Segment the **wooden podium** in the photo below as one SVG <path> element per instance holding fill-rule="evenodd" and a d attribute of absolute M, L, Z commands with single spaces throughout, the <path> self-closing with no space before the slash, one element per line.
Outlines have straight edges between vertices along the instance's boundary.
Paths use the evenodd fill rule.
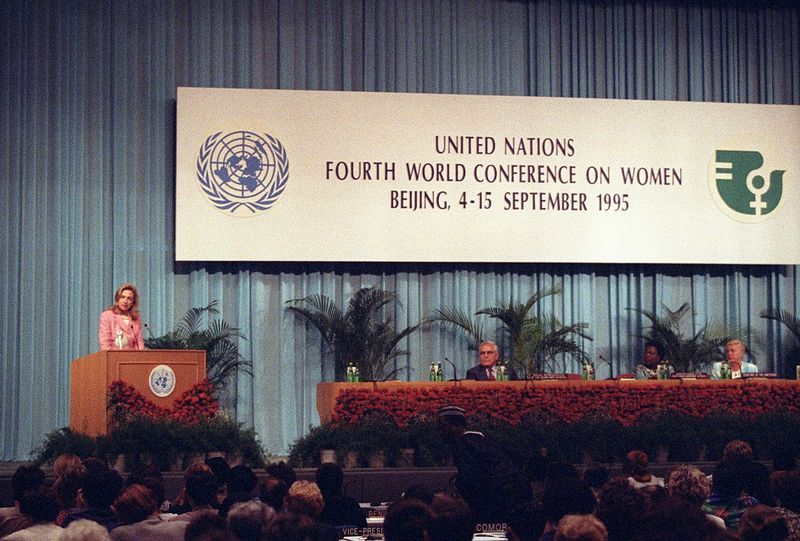
<path fill-rule="evenodd" d="M 114 350 L 97 352 L 74 360 L 71 364 L 70 405 L 70 425 L 71 429 L 93 436 L 106 434 L 110 420 L 107 413 L 107 394 L 109 386 L 113 381 L 121 380 L 135 388 L 146 398 L 161 407 L 171 408 L 175 400 L 206 376 L 205 350 L 152 350 L 136 351 Z M 151 370 L 160 365 L 165 365 L 171 368 L 175 375 L 175 388 L 167 397 L 158 397 L 151 391 L 149 381 Z"/>

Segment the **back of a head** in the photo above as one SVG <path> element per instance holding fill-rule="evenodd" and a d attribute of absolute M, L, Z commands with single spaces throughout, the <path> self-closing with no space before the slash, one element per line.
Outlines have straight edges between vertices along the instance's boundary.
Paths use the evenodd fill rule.
<path fill-rule="evenodd" d="M 292 513 L 305 515 L 313 519 L 317 518 L 323 509 L 324 503 L 321 491 L 315 482 L 304 480 L 294 482 L 290 487 L 285 498 L 285 509 Z"/>
<path fill-rule="evenodd" d="M 741 472 L 737 465 L 732 461 L 723 461 L 718 463 L 713 472 L 712 492 L 726 500 L 731 500 L 739 497 L 746 486 L 746 479 L 742 477 Z"/>
<path fill-rule="evenodd" d="M 83 465 L 81 459 L 77 455 L 70 453 L 64 453 L 57 456 L 53 462 L 53 473 L 57 478 L 62 476 L 67 470 L 74 467 Z"/>
<path fill-rule="evenodd" d="M 746 509 L 739 524 L 738 532 L 743 541 L 783 541 L 789 536 L 789 530 L 787 521 L 785 517 L 772 508 L 762 504 L 760 504 Z"/>
<path fill-rule="evenodd" d="M 583 474 L 583 479 L 592 489 L 598 489 L 604 486 L 609 481 L 610 477 L 609 469 L 601 464 L 597 464 L 595 463 L 586 468 Z"/>
<path fill-rule="evenodd" d="M 686 465 L 680 465 L 671 472 L 668 478 L 666 486 L 667 490 L 670 495 L 682 498 L 688 502 L 699 507 L 706 501 L 710 493 L 710 483 L 708 479 L 702 471 L 695 467 Z"/>
<path fill-rule="evenodd" d="M 571 514 L 589 514 L 593 512 L 596 504 L 595 496 L 587 484 L 574 478 L 564 478 L 560 480 L 548 483 L 544 493 L 542 507 L 548 521 L 552 524 L 557 524 L 564 515 Z"/>
<path fill-rule="evenodd" d="M 228 513 L 228 525 L 231 530 L 235 534 L 239 541 L 260 541 L 265 533 L 268 524 L 275 514 L 272 508 L 260 501 L 250 501 L 234 504 Z"/>
<path fill-rule="evenodd" d="M 280 511 L 283 509 L 285 497 L 288 492 L 289 486 L 282 479 L 270 477 L 266 479 L 262 485 L 260 491 L 260 500 L 270 506 L 276 511 Z"/>
<path fill-rule="evenodd" d="M 115 500 L 113 505 L 115 513 L 121 524 L 133 524 L 141 521 L 145 519 L 156 512 L 158 504 L 156 495 L 150 489 L 143 485 L 139 484 L 133 484 L 124 489 L 117 499 Z"/>
<path fill-rule="evenodd" d="M 234 492 L 252 494 L 257 486 L 258 480 L 254 472 L 249 467 L 242 465 L 238 465 L 230 469 L 227 483 L 229 492 Z"/>
<path fill-rule="evenodd" d="M 547 520 L 541 507 L 532 501 L 521 504 L 510 511 L 508 518 L 508 538 L 512 541 L 537 541 L 542 533 L 546 524 Z"/>
<path fill-rule="evenodd" d="M 94 521 L 86 519 L 81 519 L 69 523 L 69 525 L 61 531 L 57 537 L 58 541 L 111 541 L 110 535 L 107 529 L 103 526 Z"/>
<path fill-rule="evenodd" d="M 209 506 L 212 504 L 217 494 L 217 481 L 214 475 L 208 472 L 198 472 L 187 475 L 185 483 L 186 493 L 194 508 Z"/>
<path fill-rule="evenodd" d="M 341 467 L 334 463 L 325 463 L 318 468 L 315 474 L 315 479 L 317 484 L 324 495 L 341 495 L 344 478 L 344 474 Z"/>
<path fill-rule="evenodd" d="M 646 512 L 647 504 L 643 495 L 621 478 L 619 482 L 612 481 L 601 491 L 595 515 L 603 522 L 611 539 L 622 541 L 632 539 L 637 530 L 640 523 Z"/>
<path fill-rule="evenodd" d="M 649 464 L 649 457 L 644 451 L 638 450 L 633 450 L 626 454 L 624 465 L 624 470 L 631 475 L 636 476 L 643 475 L 648 472 Z"/>
<path fill-rule="evenodd" d="M 318 530 L 313 520 L 309 517 L 303 515 L 299 515 L 287 512 L 276 515 L 266 528 L 266 533 L 265 538 L 271 541 L 318 541 Z"/>
<path fill-rule="evenodd" d="M 195 518 L 187 525 L 184 536 L 184 541 L 237 541 L 235 536 L 232 531 L 228 528 L 226 519 L 217 515 L 211 514 L 202 514 Z"/>
<path fill-rule="evenodd" d="M 411 498 L 398 500 L 388 507 L 384 523 L 384 541 L 427 541 L 427 533 L 432 519 L 432 515 L 428 507 L 421 501 Z"/>
<path fill-rule="evenodd" d="M 652 541 L 656 540 L 685 541 L 701 541 L 709 539 L 720 529 L 716 525 L 709 521 L 705 513 L 697 506 L 680 497 L 674 496 L 669 496 L 655 509 L 646 515 L 639 525 L 637 539 Z"/>
<path fill-rule="evenodd" d="M 470 508 L 464 501 L 445 494 L 436 494 L 430 506 L 433 517 L 428 528 L 430 541 L 471 541 L 473 536 L 474 522 Z"/>
<path fill-rule="evenodd" d="M 753 451 L 751 445 L 742 440 L 731 440 L 725 447 L 723 451 L 722 461 L 725 462 L 729 461 L 752 460 L 753 458 Z"/>
<path fill-rule="evenodd" d="M 37 466 L 21 465 L 16 470 L 12 477 L 12 492 L 14 500 L 20 500 L 24 493 L 37 489 L 44 485 L 45 475 L 44 471 Z"/>
<path fill-rule="evenodd" d="M 34 523 L 53 522 L 59 514 L 59 505 L 55 494 L 53 490 L 47 487 L 42 486 L 37 489 L 25 492 L 19 502 L 19 512 L 30 518 Z"/>
<path fill-rule="evenodd" d="M 223 457 L 217 456 L 208 458 L 205 463 L 214 475 L 217 481 L 218 486 L 228 485 L 229 477 L 231 469 L 227 461 Z"/>
<path fill-rule="evenodd" d="M 795 512 L 800 512 L 800 471 L 792 471 L 788 472 L 773 472 L 771 479 L 771 490 L 773 495 L 782 507 L 789 509 Z"/>
<path fill-rule="evenodd" d="M 294 470 L 290 465 L 283 461 L 275 463 L 271 463 L 266 466 L 265 471 L 268 476 L 277 478 L 282 480 L 289 486 L 298 479 Z"/>
<path fill-rule="evenodd" d="M 92 467 L 87 469 L 83 479 L 82 491 L 83 497 L 89 507 L 100 509 L 109 508 L 119 495 L 123 487 L 124 483 L 119 473 L 106 467 Z"/>
<path fill-rule="evenodd" d="M 605 526 L 602 522 L 592 515 L 587 514 L 581 515 L 565 515 L 559 522 L 555 536 L 555 541 L 608 541 L 609 536 Z"/>

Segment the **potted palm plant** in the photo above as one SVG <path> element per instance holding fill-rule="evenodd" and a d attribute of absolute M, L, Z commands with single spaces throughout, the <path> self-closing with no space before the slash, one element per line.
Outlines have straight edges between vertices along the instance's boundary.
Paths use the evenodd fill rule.
<path fill-rule="evenodd" d="M 419 324 L 406 327 L 398 332 L 392 317 L 386 314 L 387 308 L 397 302 L 395 293 L 373 287 L 359 289 L 350 299 L 346 311 L 339 308 L 333 299 L 321 294 L 316 294 L 288 301 L 287 309 L 311 323 L 319 332 L 333 359 L 335 378 L 339 382 L 345 379 L 347 364 L 352 363 L 358 367 L 362 381 L 379 381 L 395 376 L 397 369 L 388 369 L 396 358 L 409 354 L 406 350 L 399 349 L 399 343 L 419 328 Z"/>
<path fill-rule="evenodd" d="M 239 370 L 252 376 L 252 364 L 243 358 L 238 349 L 238 339 L 244 339 L 238 328 L 232 326 L 224 320 L 209 321 L 205 329 L 200 328 L 205 317 L 218 314 L 217 301 L 215 300 L 204 307 L 195 307 L 188 310 L 178 323 L 175 329 L 162 336 L 149 338 L 144 342 L 148 349 L 193 349 L 206 351 L 206 369 L 208 381 L 218 389 L 224 389 Z"/>
<path fill-rule="evenodd" d="M 713 319 L 708 321 L 692 334 L 688 335 L 683 332 L 683 320 L 687 314 L 693 314 L 691 306 L 688 301 L 675 310 L 663 307 L 666 315 L 658 316 L 655 312 L 641 309 L 633 309 L 651 322 L 641 337 L 645 339 L 654 340 L 662 345 L 665 353 L 664 358 L 670 362 L 678 372 L 691 372 L 709 365 L 724 358 L 721 348 L 727 341 L 742 334 L 742 329 L 727 322 Z"/>
<path fill-rule="evenodd" d="M 780 310 L 774 309 L 766 309 L 761 311 L 760 317 L 777 322 L 785 327 L 790 332 L 791 336 L 785 349 L 785 354 L 787 362 L 787 373 L 783 375 L 787 377 L 800 379 L 800 320 L 793 314 L 786 310 Z M 796 367 L 795 372 L 791 373 L 789 371 L 792 367 Z"/>
<path fill-rule="evenodd" d="M 565 325 L 553 315 L 532 315 L 532 309 L 544 298 L 560 294 L 561 290 L 558 286 L 536 292 L 523 302 L 518 303 L 510 302 L 480 309 L 474 316 L 486 316 L 500 320 L 508 336 L 511 352 L 511 361 L 528 375 L 554 370 L 557 356 L 563 354 L 581 361 L 589 359 L 581 346 L 580 340 L 593 340 L 584 332 L 588 325 L 582 322 Z M 454 308 L 446 308 L 435 311 L 431 321 L 437 321 L 468 333 L 473 343 L 471 347 L 475 347 L 483 341 L 483 320 L 473 319 L 462 310 Z"/>

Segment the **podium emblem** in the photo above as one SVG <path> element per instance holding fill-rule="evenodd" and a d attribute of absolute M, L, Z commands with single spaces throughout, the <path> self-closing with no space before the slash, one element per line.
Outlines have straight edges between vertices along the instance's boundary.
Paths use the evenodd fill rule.
<path fill-rule="evenodd" d="M 176 384 L 176 377 L 174 372 L 168 365 L 158 365 L 152 369 L 149 378 L 149 386 L 152 393 L 161 398 L 169 396 L 174 391 Z"/>

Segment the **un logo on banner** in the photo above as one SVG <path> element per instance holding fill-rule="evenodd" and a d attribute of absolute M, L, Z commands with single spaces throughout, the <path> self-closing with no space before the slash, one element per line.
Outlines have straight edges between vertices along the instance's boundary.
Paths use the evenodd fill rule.
<path fill-rule="evenodd" d="M 280 141 L 266 133 L 262 135 L 248 131 L 236 131 L 224 134 L 220 132 L 208 137 L 200 149 L 197 161 L 197 178 L 203 191 L 216 208 L 234 214 L 241 209 L 248 209 L 253 215 L 271 208 L 283 192 L 289 179 L 289 167 L 287 154 Z"/>
<path fill-rule="evenodd" d="M 779 206 L 783 192 L 783 180 L 784 170 L 774 170 L 770 172 L 761 169 L 764 163 L 762 153 L 755 151 L 727 150 L 717 150 L 714 165 L 714 178 L 716 193 L 727 208 L 722 209 L 731 216 L 744 221 L 755 222 L 763 220 Z"/>

